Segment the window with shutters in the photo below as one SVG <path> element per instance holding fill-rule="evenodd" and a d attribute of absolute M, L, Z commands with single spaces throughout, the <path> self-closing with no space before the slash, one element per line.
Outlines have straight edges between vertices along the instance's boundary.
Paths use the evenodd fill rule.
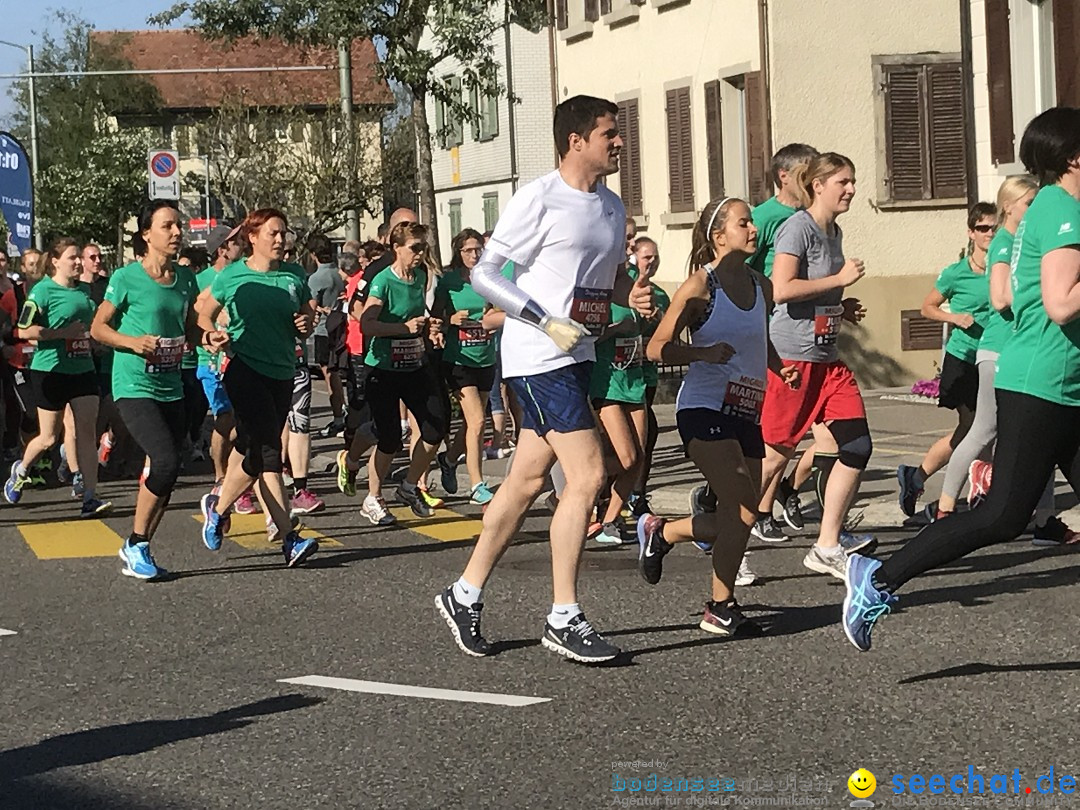
<path fill-rule="evenodd" d="M 482 199 L 483 203 L 484 227 L 485 232 L 494 230 L 496 224 L 499 216 L 499 197 L 498 192 L 490 192 L 484 194 Z"/>
<path fill-rule="evenodd" d="M 639 117 L 639 99 L 629 99 L 618 103 L 617 125 L 624 144 L 621 152 L 619 178 L 619 193 L 628 214 L 632 216 L 640 216 L 644 215 Z"/>
<path fill-rule="evenodd" d="M 462 231 L 462 201 L 459 199 L 453 199 L 448 202 L 449 231 L 452 238 Z"/>
<path fill-rule="evenodd" d="M 942 323 L 923 317 L 920 310 L 901 310 L 901 351 L 930 350 L 942 349 L 943 344 L 944 331 Z"/>
<path fill-rule="evenodd" d="M 964 101 L 962 68 L 958 56 L 933 54 L 928 55 L 873 57 L 879 94 L 878 113 L 879 157 L 879 203 L 963 202 L 966 198 L 967 173 L 965 144 L 967 112 Z"/>
<path fill-rule="evenodd" d="M 673 213 L 693 211 L 695 208 L 693 178 L 693 165 L 691 127 L 691 92 L 689 87 L 668 90 L 666 94 L 666 112 L 669 182 L 669 210 Z"/>
<path fill-rule="evenodd" d="M 554 9 L 555 7 L 555 21 L 557 30 L 566 30 L 569 24 L 568 17 L 568 0 L 555 0 Z"/>
<path fill-rule="evenodd" d="M 725 194 L 723 141 L 722 96 L 721 84 L 718 79 L 706 83 L 704 87 L 704 110 L 706 130 L 707 157 L 710 199 L 722 198 Z"/>
<path fill-rule="evenodd" d="M 611 13 L 612 9 L 612 0 L 600 0 L 600 14 L 605 15 Z"/>
<path fill-rule="evenodd" d="M 599 19 L 600 11 L 600 0 L 584 0 L 584 20 L 591 22 L 595 22 Z"/>
<path fill-rule="evenodd" d="M 436 140 L 440 147 L 446 149 L 462 145 L 464 138 L 464 123 L 459 114 L 449 103 L 436 98 L 435 105 L 436 133 Z M 462 100 L 462 87 L 460 77 L 450 77 L 448 83 L 450 97 L 460 104 Z"/>

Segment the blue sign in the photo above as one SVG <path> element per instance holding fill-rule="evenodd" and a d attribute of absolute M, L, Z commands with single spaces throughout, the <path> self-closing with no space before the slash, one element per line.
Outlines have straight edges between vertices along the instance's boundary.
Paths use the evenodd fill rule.
<path fill-rule="evenodd" d="M 0 211 L 3 215 L 9 232 L 7 249 L 10 256 L 21 254 L 31 247 L 33 220 L 33 192 L 30 161 L 22 145 L 10 133 L 0 132 Z"/>

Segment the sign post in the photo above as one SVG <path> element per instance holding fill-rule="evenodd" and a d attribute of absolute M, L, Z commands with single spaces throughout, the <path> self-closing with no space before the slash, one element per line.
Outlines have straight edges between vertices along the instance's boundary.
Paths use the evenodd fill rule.
<path fill-rule="evenodd" d="M 164 199 L 179 200 L 180 194 L 179 159 L 177 152 L 157 149 L 148 151 L 148 160 L 149 177 L 148 186 L 148 195 L 151 200 Z"/>
<path fill-rule="evenodd" d="M 10 256 L 19 255 L 31 247 L 34 219 L 31 162 L 21 144 L 7 132 L 0 132 L 0 207 L 9 231 L 7 249 Z"/>

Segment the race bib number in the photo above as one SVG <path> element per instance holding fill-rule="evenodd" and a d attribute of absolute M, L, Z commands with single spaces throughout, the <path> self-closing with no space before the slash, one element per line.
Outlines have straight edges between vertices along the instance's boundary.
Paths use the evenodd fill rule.
<path fill-rule="evenodd" d="M 79 338 L 77 339 L 65 339 L 66 355 L 70 358 L 89 358 L 91 355 L 90 338 Z"/>
<path fill-rule="evenodd" d="M 580 287 L 575 287 L 570 314 L 571 319 L 584 325 L 592 336 L 599 336 L 608 322 L 609 318 L 612 290 Z"/>
<path fill-rule="evenodd" d="M 458 339 L 461 347 L 472 347 L 487 346 L 491 340 L 491 335 L 482 325 L 468 326 L 461 325 L 458 329 Z"/>
<path fill-rule="evenodd" d="M 621 369 L 642 365 L 643 343 L 641 336 L 635 337 L 618 337 L 614 339 L 614 354 L 613 365 Z"/>
<path fill-rule="evenodd" d="M 409 370 L 421 367 L 424 350 L 424 342 L 421 336 L 411 338 L 391 340 L 391 364 L 393 369 L 400 370 Z"/>
<path fill-rule="evenodd" d="M 183 336 L 172 338 L 160 338 L 154 352 L 146 358 L 146 364 L 145 369 L 147 373 L 164 373 L 177 370 L 180 366 L 185 350 L 185 340 Z"/>
<path fill-rule="evenodd" d="M 814 326 L 814 341 L 817 346 L 836 344 L 844 309 L 842 305 L 824 306 L 815 307 Z"/>
<path fill-rule="evenodd" d="M 754 423 L 760 424 L 766 389 L 765 381 L 745 376 L 729 381 L 725 392 L 723 405 L 721 411 L 724 415 L 734 416 Z"/>

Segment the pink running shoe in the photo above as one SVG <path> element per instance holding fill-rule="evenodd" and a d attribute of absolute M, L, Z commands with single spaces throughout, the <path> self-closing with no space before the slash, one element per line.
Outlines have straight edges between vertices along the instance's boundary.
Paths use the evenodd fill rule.
<path fill-rule="evenodd" d="M 980 460 L 974 460 L 969 467 L 970 488 L 969 493 L 969 503 L 971 508 L 975 508 L 982 503 L 990 489 L 992 478 L 992 463 Z"/>
<path fill-rule="evenodd" d="M 249 490 L 240 496 L 235 503 L 233 509 L 238 514 L 255 514 L 258 510 L 253 498 L 253 493 Z"/>
<path fill-rule="evenodd" d="M 304 514 L 305 515 L 321 510 L 325 507 L 325 502 L 309 490 L 304 489 L 297 492 L 291 500 L 290 509 L 292 515 Z"/>

